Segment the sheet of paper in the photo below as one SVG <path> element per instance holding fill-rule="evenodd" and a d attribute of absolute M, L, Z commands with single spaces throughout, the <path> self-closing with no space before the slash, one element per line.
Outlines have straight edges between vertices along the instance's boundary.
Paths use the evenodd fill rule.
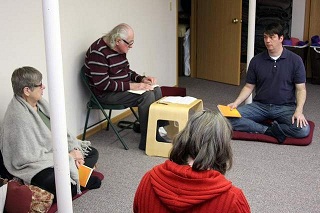
<path fill-rule="evenodd" d="M 128 92 L 136 94 L 142 94 L 147 91 L 145 90 L 128 90 Z M 152 85 L 152 88 L 159 87 L 159 85 Z"/>
<path fill-rule="evenodd" d="M 188 104 L 186 105 L 190 104 L 196 100 L 197 100 L 196 98 L 189 96 L 181 97 L 183 96 L 167 96 L 158 101 L 161 103 L 171 103 L 184 104 Z"/>
<path fill-rule="evenodd" d="M 145 90 L 128 90 L 128 92 L 136 94 L 142 94 L 147 91 Z"/>

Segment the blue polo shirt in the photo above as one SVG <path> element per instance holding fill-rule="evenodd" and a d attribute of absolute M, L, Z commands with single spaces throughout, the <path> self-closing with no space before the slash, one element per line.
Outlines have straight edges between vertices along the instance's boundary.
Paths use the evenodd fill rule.
<path fill-rule="evenodd" d="M 246 79 L 246 83 L 253 84 L 255 85 L 255 96 L 253 101 L 257 101 L 266 104 L 277 104 L 275 105 L 291 104 L 296 102 L 295 93 L 295 84 L 306 83 L 306 73 L 304 65 L 301 57 L 283 47 L 283 51 L 280 57 L 276 60 L 272 59 L 269 55 L 267 51 L 261 53 L 252 58 L 249 65 Z"/>

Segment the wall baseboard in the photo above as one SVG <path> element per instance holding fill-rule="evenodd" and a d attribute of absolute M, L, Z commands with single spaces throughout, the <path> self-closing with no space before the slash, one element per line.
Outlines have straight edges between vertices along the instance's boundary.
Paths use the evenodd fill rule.
<path fill-rule="evenodd" d="M 107 125 L 107 121 L 103 121 L 105 122 L 100 123 L 95 126 L 91 128 L 86 131 L 86 138 L 87 138 L 105 129 Z M 111 119 L 112 123 L 116 123 L 132 115 L 131 109 L 130 111 L 129 109 Z M 81 134 L 76 137 L 81 140 L 83 134 Z M 134 108 L 135 112 L 137 112 L 137 108 L 135 106 Z M 113 131 L 112 129 L 111 131 Z"/>

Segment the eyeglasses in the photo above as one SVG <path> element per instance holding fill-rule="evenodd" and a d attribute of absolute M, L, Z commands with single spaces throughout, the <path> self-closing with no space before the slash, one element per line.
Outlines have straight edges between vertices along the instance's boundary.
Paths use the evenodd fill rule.
<path fill-rule="evenodd" d="M 134 41 L 133 41 L 130 43 L 123 39 L 121 39 L 122 41 L 128 45 L 128 47 L 132 47 L 132 46 L 134 43 Z"/>
<path fill-rule="evenodd" d="M 42 81 L 41 83 L 37 85 L 33 85 L 33 87 L 40 87 L 41 88 L 43 86 Z"/>

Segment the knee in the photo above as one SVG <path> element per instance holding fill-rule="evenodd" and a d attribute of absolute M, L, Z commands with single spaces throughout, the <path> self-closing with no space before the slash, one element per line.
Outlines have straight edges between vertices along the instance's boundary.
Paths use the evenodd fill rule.
<path fill-rule="evenodd" d="M 90 147 L 91 151 L 90 149 L 89 154 L 92 156 L 96 156 L 94 157 L 99 158 L 99 153 L 97 149 L 91 146 Z"/>
<path fill-rule="evenodd" d="M 151 91 L 145 91 L 147 92 L 143 93 L 143 101 L 144 103 L 148 103 L 149 105 L 156 101 L 154 93 Z"/>
<path fill-rule="evenodd" d="M 158 99 L 162 98 L 162 92 L 160 87 L 155 87 L 154 90 L 155 99 L 158 100 Z"/>
<path fill-rule="evenodd" d="M 234 118 L 228 117 L 230 118 L 227 118 L 232 127 L 233 131 L 240 131 L 238 130 L 242 131 L 239 129 L 240 124 L 240 122 L 239 124 L 241 118 Z"/>
<path fill-rule="evenodd" d="M 300 129 L 299 134 L 301 138 L 306 137 L 310 134 L 310 125 L 308 125 Z"/>
<path fill-rule="evenodd" d="M 90 167 L 93 168 L 97 162 L 99 158 L 99 153 L 97 149 L 91 146 L 89 148 L 91 149 L 87 149 L 87 152 L 85 158 L 85 164 Z"/>
<path fill-rule="evenodd" d="M 302 127 L 297 127 L 295 124 L 294 127 L 292 129 L 293 133 L 292 137 L 299 138 L 303 138 L 308 136 L 310 132 L 310 126 L 308 125 L 304 127 L 300 128 Z"/>
<path fill-rule="evenodd" d="M 228 117 L 230 118 L 227 118 L 231 125 L 234 126 L 235 126 L 237 120 L 234 118 Z"/>

